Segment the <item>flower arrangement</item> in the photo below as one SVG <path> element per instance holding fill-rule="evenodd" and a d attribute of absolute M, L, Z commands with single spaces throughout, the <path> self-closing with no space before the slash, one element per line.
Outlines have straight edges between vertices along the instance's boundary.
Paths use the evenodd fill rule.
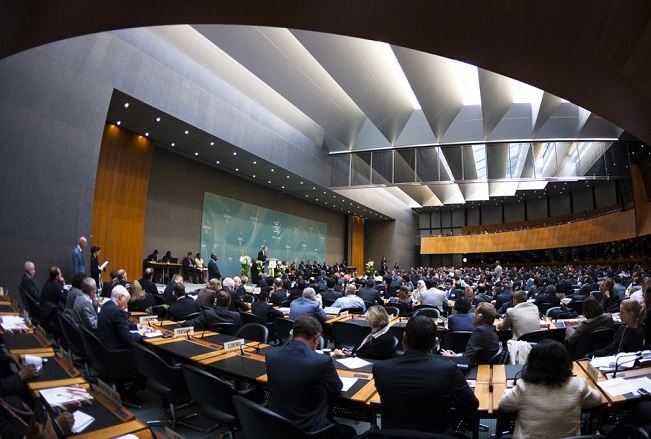
<path fill-rule="evenodd" d="M 370 259 L 369 260 L 365 265 L 365 271 L 368 276 L 372 276 L 374 271 L 374 261 Z"/>
<path fill-rule="evenodd" d="M 243 255 L 240 257 L 241 269 L 241 275 L 244 276 L 249 276 L 252 261 L 249 255 Z"/>
<path fill-rule="evenodd" d="M 260 276 L 261 277 L 263 273 L 263 262 L 259 260 L 256 261 L 257 267 L 258 276 Z"/>

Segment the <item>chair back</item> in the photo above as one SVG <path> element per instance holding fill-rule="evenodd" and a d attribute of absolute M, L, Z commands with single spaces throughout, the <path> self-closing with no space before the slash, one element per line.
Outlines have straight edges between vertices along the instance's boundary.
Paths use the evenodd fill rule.
<path fill-rule="evenodd" d="M 487 364 L 492 365 L 496 364 L 500 364 L 502 360 L 502 356 L 504 353 L 503 345 L 501 344 L 500 344 L 497 352 L 489 359 Z"/>
<path fill-rule="evenodd" d="M 186 315 L 183 319 L 184 320 L 192 320 L 197 318 L 201 316 L 203 312 L 199 311 L 198 312 L 194 312 Z"/>
<path fill-rule="evenodd" d="M 333 336 L 336 348 L 340 349 L 345 348 L 352 351 L 359 346 L 366 336 L 370 333 L 370 329 L 353 323 L 343 322 L 334 322 L 332 326 L 333 330 Z"/>
<path fill-rule="evenodd" d="M 576 312 L 580 315 L 584 314 L 583 313 L 583 301 L 576 301 L 572 300 L 567 306 Z"/>
<path fill-rule="evenodd" d="M 76 326 L 60 313 L 57 316 L 63 336 L 67 341 L 68 347 L 72 352 L 73 354 L 86 360 L 88 356 L 84 348 L 80 333 Z"/>
<path fill-rule="evenodd" d="M 578 339 L 574 345 L 569 346 L 569 350 L 573 360 L 577 360 L 585 357 L 589 353 L 608 345 L 613 341 L 614 333 L 614 329 L 598 329 L 584 334 L 580 337 Z"/>
<path fill-rule="evenodd" d="M 533 331 L 522 335 L 517 341 L 524 341 L 532 343 L 536 343 L 539 341 L 552 338 L 553 334 L 551 330 L 547 329 L 540 329 L 542 330 Z"/>
<path fill-rule="evenodd" d="M 252 295 L 244 294 L 246 295 L 242 295 L 241 298 L 242 302 L 251 303 L 252 303 L 255 301 L 255 297 Z"/>
<path fill-rule="evenodd" d="M 376 305 L 376 303 L 372 302 L 370 302 L 364 301 L 365 307 L 367 310 L 371 307 Z"/>
<path fill-rule="evenodd" d="M 389 329 L 393 336 L 399 340 L 399 342 L 395 350 L 394 356 L 399 356 L 403 354 L 404 352 L 402 344 L 403 336 L 405 330 L 405 326 L 400 326 L 392 325 Z"/>
<path fill-rule="evenodd" d="M 264 325 L 261 319 L 256 315 L 252 313 L 246 312 L 241 312 L 240 310 L 240 315 L 242 324 L 244 325 L 252 323 Z"/>
<path fill-rule="evenodd" d="M 222 334 L 234 336 L 239 328 L 239 325 L 232 323 L 225 323 L 219 322 L 221 323 L 216 323 L 212 324 L 206 329 L 212 331 Z"/>
<path fill-rule="evenodd" d="M 387 306 L 385 307 L 386 311 L 389 315 L 393 315 L 395 317 L 399 317 L 401 314 L 401 312 L 399 308 L 395 306 L 391 305 L 392 306 Z"/>
<path fill-rule="evenodd" d="M 434 319 L 436 319 L 440 317 L 440 312 L 441 311 L 436 308 L 432 307 L 433 308 L 424 308 L 420 307 L 416 312 L 414 315 L 418 315 L 428 317 Z"/>
<path fill-rule="evenodd" d="M 190 395 L 180 366 L 170 366 L 155 353 L 138 343 L 134 342 L 130 344 L 131 353 L 137 369 L 142 375 L 147 377 L 147 384 L 154 392 L 171 399 L 184 399 Z"/>
<path fill-rule="evenodd" d="M 443 334 L 441 339 L 440 346 L 441 349 L 451 350 L 457 353 L 461 353 L 465 352 L 468 342 L 473 332 L 467 331 L 450 331 Z"/>
<path fill-rule="evenodd" d="M 219 378 L 206 371 L 184 363 L 181 367 L 189 392 L 191 399 L 195 401 L 199 404 L 200 411 L 209 417 L 223 423 L 233 426 L 239 426 L 239 422 L 233 401 L 233 396 L 237 395 L 235 389 Z"/>
<path fill-rule="evenodd" d="M 391 428 L 412 428 L 416 430 L 437 433 L 444 433 L 452 423 L 452 395 L 438 395 L 430 400 L 427 412 L 429 416 L 423 416 L 423 411 L 417 411 L 405 410 L 400 401 L 392 402 L 390 399 L 388 402 L 382 401 L 381 418 L 382 416 L 382 429 Z"/>
<path fill-rule="evenodd" d="M 262 343 L 267 343 L 269 332 L 268 328 L 262 324 L 256 323 L 250 323 L 242 326 L 236 333 L 236 337 L 240 337 L 252 341 L 256 341 Z"/>
<path fill-rule="evenodd" d="M 558 306 L 552 303 L 542 303 L 538 305 L 537 305 L 539 312 L 542 315 L 546 315 L 547 311 L 552 308 Z"/>
<path fill-rule="evenodd" d="M 290 334 L 293 328 L 294 321 L 289 319 L 285 319 L 284 317 L 275 317 L 274 322 L 276 328 L 277 336 L 279 340 L 286 341 L 290 338 Z"/>
<path fill-rule="evenodd" d="M 561 306 L 554 306 L 549 308 L 548 308 L 545 313 L 546 318 L 547 317 L 551 317 L 549 316 L 554 312 L 563 310 Z"/>
<path fill-rule="evenodd" d="M 335 300 L 328 300 L 324 299 L 323 301 L 323 305 L 324 309 L 326 307 L 332 306 L 334 304 Z"/>
<path fill-rule="evenodd" d="M 356 307 L 352 308 L 342 308 L 340 311 L 340 313 L 346 311 L 350 313 L 348 314 L 353 314 L 360 315 L 364 312 L 362 308 L 360 307 Z"/>
<path fill-rule="evenodd" d="M 333 424 L 319 431 L 311 433 L 306 433 L 301 430 L 290 421 L 265 407 L 240 396 L 234 396 L 233 400 L 237 413 L 242 425 L 245 437 L 250 438 L 280 439 L 293 438 L 299 439 L 310 438 L 318 439 L 335 438 L 339 436 L 338 433 L 339 429 L 337 425 Z"/>
<path fill-rule="evenodd" d="M 155 297 L 154 298 L 156 305 L 169 305 L 169 304 L 162 294 L 158 294 L 153 296 Z"/>
<path fill-rule="evenodd" d="M 84 348 L 91 359 L 93 368 L 97 370 L 104 379 L 115 381 L 129 380 L 134 377 L 132 362 L 131 352 L 125 349 L 117 350 L 112 350 L 107 348 L 96 335 L 87 328 L 83 327 L 79 328 Z"/>
<path fill-rule="evenodd" d="M 152 315 L 158 316 L 156 317 L 161 321 L 165 319 L 167 311 L 167 307 L 163 305 L 156 305 L 151 307 Z"/>

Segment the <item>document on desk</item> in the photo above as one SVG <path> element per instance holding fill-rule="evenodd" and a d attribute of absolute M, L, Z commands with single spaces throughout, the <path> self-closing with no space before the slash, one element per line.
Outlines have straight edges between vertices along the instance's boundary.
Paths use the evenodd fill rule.
<path fill-rule="evenodd" d="M 354 357 L 346 357 L 348 358 L 339 359 L 335 360 L 338 362 L 342 365 L 348 368 L 353 369 L 358 369 L 371 364 L 371 363 L 364 360 L 360 358 Z"/>
<path fill-rule="evenodd" d="M 79 433 L 89 426 L 95 419 L 95 418 L 84 413 L 78 410 L 78 411 L 73 412 L 73 425 L 72 430 L 71 428 L 72 433 Z"/>
<path fill-rule="evenodd" d="M 355 383 L 358 379 L 357 378 L 341 377 L 340 378 L 343 384 L 342 390 L 340 391 L 344 392 L 348 391 Z"/>
<path fill-rule="evenodd" d="M 633 392 L 636 390 L 631 383 L 623 378 L 616 378 L 605 381 L 598 382 L 599 387 L 606 392 L 612 396 L 623 395 L 627 393 Z"/>

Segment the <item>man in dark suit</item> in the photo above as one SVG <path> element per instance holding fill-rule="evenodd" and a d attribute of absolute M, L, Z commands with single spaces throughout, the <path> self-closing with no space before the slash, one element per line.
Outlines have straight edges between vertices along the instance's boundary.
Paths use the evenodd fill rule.
<path fill-rule="evenodd" d="M 276 306 L 280 306 L 284 302 L 288 300 L 288 293 L 283 287 L 281 279 L 275 279 L 274 282 L 273 291 L 270 296 L 271 303 Z"/>
<path fill-rule="evenodd" d="M 212 252 L 210 261 L 208 263 L 208 280 L 215 278 L 219 280 L 221 280 L 221 274 L 216 262 L 218 258 L 216 254 Z"/>
<path fill-rule="evenodd" d="M 267 253 L 267 247 L 265 244 L 259 252 L 257 258 L 257 260 L 262 262 L 263 263 L 267 261 L 268 260 Z"/>
<path fill-rule="evenodd" d="M 230 295 L 226 292 L 220 290 L 217 294 L 215 309 L 203 309 L 200 316 L 191 320 L 186 320 L 183 324 L 183 326 L 193 326 L 198 329 L 209 329 L 215 325 L 223 323 L 233 324 L 232 335 L 238 330 L 241 324 L 241 318 L 239 312 L 229 311 Z"/>
<path fill-rule="evenodd" d="M 232 311 L 248 311 L 249 309 L 248 305 L 242 301 L 241 295 L 235 290 L 235 283 L 233 279 L 228 277 L 223 280 L 222 286 L 223 285 L 222 291 L 226 292 L 230 297 L 230 304 L 229 309 Z"/>
<path fill-rule="evenodd" d="M 192 314 L 201 312 L 201 307 L 194 299 L 186 295 L 185 290 L 185 285 L 182 283 L 178 283 L 174 285 L 173 289 L 175 300 L 170 306 L 167 311 L 167 318 L 176 321 L 186 320 L 187 316 Z"/>
<path fill-rule="evenodd" d="M 126 311 L 130 299 L 130 295 L 126 289 L 120 285 L 116 285 L 112 291 L 111 299 L 102 306 L 101 311 L 98 315 L 97 330 L 98 337 L 108 349 L 129 349 L 129 343 L 135 341 L 140 341 L 143 335 L 147 332 L 153 329 L 146 327 L 139 328 L 139 325 L 129 322 Z M 130 332 L 135 329 L 139 332 Z"/>
<path fill-rule="evenodd" d="M 185 271 L 186 275 L 189 279 L 193 281 L 200 278 L 200 271 L 196 267 L 192 252 L 188 252 L 187 256 L 183 259 L 182 264 Z"/>
<path fill-rule="evenodd" d="M 174 303 L 174 286 L 179 283 L 183 284 L 183 277 L 178 274 L 173 275 L 171 280 L 166 287 L 162 295 L 168 304 Z"/>
<path fill-rule="evenodd" d="M 35 275 L 35 266 L 32 261 L 27 261 L 24 265 L 24 273 L 21 279 L 20 285 L 37 303 L 40 302 L 41 293 L 37 288 L 35 284 L 33 279 Z"/>
<path fill-rule="evenodd" d="M 154 269 L 150 267 L 145 269 L 143 274 L 143 278 L 139 280 L 140 285 L 145 292 L 157 296 L 159 293 L 156 285 L 153 281 L 154 273 Z"/>
<path fill-rule="evenodd" d="M 465 356 L 471 364 L 487 364 L 499 350 L 499 340 L 494 324 L 496 313 L 495 307 L 491 304 L 486 302 L 482 302 L 476 307 L 473 323 L 474 329 L 468 342 L 465 352 L 456 354 L 454 351 L 445 350 L 441 350 L 441 354 L 445 356 Z"/>
<path fill-rule="evenodd" d="M 63 310 L 67 299 L 68 292 L 65 288 L 65 281 L 58 266 L 52 266 L 49 270 L 49 276 L 41 291 L 41 299 L 40 304 L 43 309 L 46 309 L 46 304 L 50 304 L 55 307 L 58 307 Z"/>
<path fill-rule="evenodd" d="M 413 316 L 407 323 L 402 341 L 405 354 L 397 358 L 374 364 L 373 371 L 376 387 L 382 400 L 382 428 L 407 428 L 422 431 L 444 433 L 450 421 L 449 413 L 433 413 L 432 398 L 443 397 L 451 397 L 453 406 L 457 409 L 459 415 L 473 415 L 477 410 L 479 403 L 456 364 L 436 357 L 430 353 L 434 346 L 437 333 L 436 325 L 432 319 L 422 316 Z"/>
<path fill-rule="evenodd" d="M 258 317 L 266 325 L 271 322 L 273 322 L 273 319 L 277 317 L 284 317 L 284 314 L 280 311 L 274 308 L 269 302 L 269 294 L 264 291 L 259 293 L 258 300 L 252 303 L 251 313 Z"/>
<path fill-rule="evenodd" d="M 266 367 L 270 392 L 269 409 L 290 420 L 294 425 L 307 432 L 313 432 L 326 427 L 334 422 L 328 418 L 328 396 L 339 394 L 343 385 L 329 356 L 315 353 L 322 330 L 320 323 L 313 316 L 303 315 L 294 321 L 292 342 L 287 346 L 269 352 L 266 357 Z M 343 427 L 341 437 L 353 437 L 344 435 L 349 430 Z"/>
<path fill-rule="evenodd" d="M 334 302 L 344 294 L 339 290 L 335 289 L 336 281 L 334 278 L 330 277 L 327 280 L 327 287 L 326 291 L 322 293 L 322 299 L 325 304 L 325 301 L 330 301 Z"/>
<path fill-rule="evenodd" d="M 358 295 L 363 301 L 384 306 L 384 302 L 380 295 L 378 290 L 374 288 L 375 282 L 371 277 L 364 282 L 363 286 L 359 289 Z"/>

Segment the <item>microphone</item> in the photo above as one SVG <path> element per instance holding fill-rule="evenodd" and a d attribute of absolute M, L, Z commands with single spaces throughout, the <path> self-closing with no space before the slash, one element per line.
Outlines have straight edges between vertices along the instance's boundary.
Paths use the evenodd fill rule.
<path fill-rule="evenodd" d="M 642 353 L 643 352 L 639 352 L 635 353 L 618 356 L 615 363 L 615 370 L 613 373 L 612 378 L 616 378 L 617 376 L 618 367 L 622 365 L 623 364 L 633 361 L 635 362 L 633 366 L 634 367 L 639 360 L 643 358 Z M 619 360 L 623 358 L 628 358 L 631 357 L 636 357 L 620 363 L 619 364 Z"/>
<path fill-rule="evenodd" d="M 260 346 L 262 343 L 263 342 L 258 342 L 258 343 L 255 347 L 247 344 L 240 345 L 240 349 L 241 353 L 242 356 L 249 357 L 250 355 L 244 353 L 244 348 L 246 347 L 250 347 L 255 349 L 256 350 L 255 353 L 258 354 L 260 350 Z"/>

